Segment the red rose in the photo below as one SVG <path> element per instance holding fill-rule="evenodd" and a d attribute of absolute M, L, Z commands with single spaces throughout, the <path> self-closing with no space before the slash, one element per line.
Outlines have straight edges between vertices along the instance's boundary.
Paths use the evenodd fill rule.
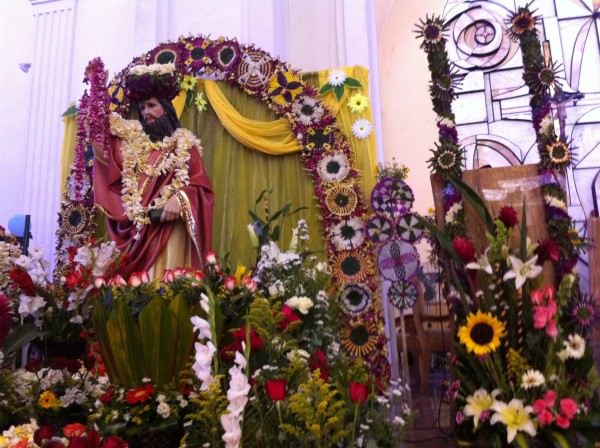
<path fill-rule="evenodd" d="M 100 444 L 100 436 L 98 432 L 94 429 L 91 429 L 88 433 L 89 448 L 99 448 Z"/>
<path fill-rule="evenodd" d="M 163 274 L 162 281 L 165 283 L 173 283 L 175 277 L 174 272 L 173 270 L 165 270 Z"/>
<path fill-rule="evenodd" d="M 232 291 L 235 289 L 236 283 L 236 278 L 232 276 L 228 276 L 225 280 L 224 283 L 225 287 L 228 291 Z"/>
<path fill-rule="evenodd" d="M 534 254 L 538 255 L 537 264 L 542 265 L 547 261 L 551 261 L 554 263 L 558 262 L 560 256 L 558 244 L 555 241 L 547 239 L 547 240 L 540 241 L 538 246 L 534 252 Z"/>
<path fill-rule="evenodd" d="M 102 448 L 126 448 L 128 447 L 128 443 L 119 437 L 115 436 L 107 436 L 104 440 L 102 444 Z"/>
<path fill-rule="evenodd" d="M 287 305 L 283 305 L 282 310 L 282 311 L 284 315 L 284 319 L 280 322 L 280 326 L 282 330 L 285 330 L 289 324 L 300 320 L 300 316 L 299 318 L 293 311 L 291 307 Z"/>
<path fill-rule="evenodd" d="M 271 400 L 276 401 L 280 401 L 285 399 L 286 395 L 286 379 L 270 379 L 265 382 L 265 388 Z"/>
<path fill-rule="evenodd" d="M 515 226 L 518 222 L 517 212 L 510 206 L 504 206 L 500 209 L 498 218 L 507 228 L 511 228 Z"/>
<path fill-rule="evenodd" d="M 260 351 L 264 346 L 264 342 L 256 332 L 253 328 L 250 328 L 250 347 L 252 352 Z M 233 336 L 235 340 L 242 342 L 246 342 L 246 323 L 240 329 L 233 332 Z"/>
<path fill-rule="evenodd" d="M 454 249 L 458 255 L 462 260 L 465 264 L 471 262 L 475 260 L 475 256 L 476 250 L 473 244 L 468 240 L 464 238 L 458 237 L 454 237 L 453 243 Z"/>
<path fill-rule="evenodd" d="M 44 440 L 50 440 L 54 435 L 54 431 L 52 427 L 47 425 L 44 425 L 40 427 L 34 432 L 34 441 L 37 445 L 42 446 L 43 439 Z"/>
<path fill-rule="evenodd" d="M 111 387 L 109 387 L 105 393 L 101 395 L 100 394 L 99 400 L 103 403 L 109 403 L 114 398 L 116 394 L 115 390 Z"/>
<path fill-rule="evenodd" d="M 65 448 L 62 442 L 61 442 L 57 440 L 50 440 L 45 446 L 44 444 L 44 448 Z M 19 448 L 20 448 L 20 445 L 17 445 L 14 447 Z M 26 444 L 22 447 L 25 448 L 27 447 L 27 444 Z"/>
<path fill-rule="evenodd" d="M 365 403 L 368 395 L 367 385 L 362 383 L 350 382 L 349 385 L 350 398 L 352 402 L 356 403 L 360 402 L 361 403 Z"/>

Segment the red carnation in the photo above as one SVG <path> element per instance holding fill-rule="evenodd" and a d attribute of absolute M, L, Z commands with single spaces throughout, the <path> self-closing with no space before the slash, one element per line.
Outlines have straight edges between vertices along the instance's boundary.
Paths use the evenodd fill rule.
<path fill-rule="evenodd" d="M 10 270 L 9 275 L 12 281 L 17 284 L 23 293 L 31 297 L 35 296 L 35 292 L 32 280 L 29 274 L 24 270 L 17 268 Z"/>
<path fill-rule="evenodd" d="M 554 240 L 547 239 L 540 242 L 538 246 L 534 252 L 534 254 L 538 255 L 537 264 L 542 265 L 544 262 L 549 261 L 555 263 L 559 261 L 559 256 L 560 256 L 558 244 Z"/>
<path fill-rule="evenodd" d="M 106 392 L 99 397 L 100 402 L 105 403 L 109 403 L 116 395 L 116 394 L 115 390 L 111 387 L 109 387 Z"/>
<path fill-rule="evenodd" d="M 282 310 L 282 311 L 284 315 L 284 319 L 280 322 L 280 326 L 282 330 L 285 330 L 289 324 L 300 320 L 300 316 L 299 318 L 293 311 L 291 307 L 287 305 L 283 305 Z"/>
<path fill-rule="evenodd" d="M 0 294 L 0 348 L 3 346 L 4 340 L 6 336 L 10 330 L 12 325 L 12 316 L 13 312 L 11 303 L 7 296 Z"/>
<path fill-rule="evenodd" d="M 126 441 L 117 436 L 107 436 L 104 440 L 102 444 L 102 448 L 127 448 L 128 445 Z"/>
<path fill-rule="evenodd" d="M 320 378 L 327 382 L 329 377 L 327 362 L 325 352 L 319 350 L 311 355 L 310 360 L 311 364 L 310 365 L 311 372 L 319 369 L 320 373 Z"/>
<path fill-rule="evenodd" d="M 82 436 L 87 430 L 86 426 L 80 423 L 72 423 L 74 424 L 69 424 L 65 426 L 64 425 L 63 432 L 66 438 L 78 437 Z"/>
<path fill-rule="evenodd" d="M 276 401 L 280 401 L 285 399 L 286 395 L 286 379 L 270 379 L 265 382 L 265 388 L 271 400 Z"/>
<path fill-rule="evenodd" d="M 460 237 L 455 237 L 453 241 L 453 246 L 455 251 L 465 264 L 474 261 L 475 259 L 476 250 L 473 244 L 468 240 L 464 238 Z"/>
<path fill-rule="evenodd" d="M 365 403 L 368 395 L 367 389 L 367 385 L 362 383 L 350 382 L 349 385 L 350 391 L 349 389 L 350 397 L 351 401 L 355 403 Z"/>
<path fill-rule="evenodd" d="M 135 389 L 129 390 L 127 394 L 125 400 L 126 398 L 127 403 L 132 404 L 139 403 L 137 402 L 143 403 L 151 397 L 155 390 L 153 386 L 149 384 L 146 384 Z"/>
<path fill-rule="evenodd" d="M 511 228 L 515 226 L 518 222 L 517 212 L 510 206 L 504 206 L 500 209 L 498 218 L 507 228 Z"/>
<path fill-rule="evenodd" d="M 54 431 L 52 427 L 47 425 L 44 425 L 40 427 L 34 432 L 34 441 L 37 445 L 42 446 L 43 440 L 50 440 L 54 435 Z"/>

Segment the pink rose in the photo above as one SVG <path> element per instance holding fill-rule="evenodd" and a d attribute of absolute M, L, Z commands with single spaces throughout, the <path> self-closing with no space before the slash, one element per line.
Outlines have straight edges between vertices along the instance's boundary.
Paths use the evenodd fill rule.
<path fill-rule="evenodd" d="M 215 265 L 218 263 L 217 260 L 217 254 L 214 252 L 208 252 L 206 255 L 206 262 L 210 265 Z"/>
<path fill-rule="evenodd" d="M 128 281 L 128 285 L 133 287 L 137 287 L 150 281 L 149 274 L 145 271 L 143 272 L 136 272 L 132 273 Z"/>
<path fill-rule="evenodd" d="M 547 406 L 547 404 L 544 400 L 540 399 L 539 399 L 534 402 L 533 407 L 534 412 L 539 415 L 542 411 L 546 410 Z"/>
<path fill-rule="evenodd" d="M 557 305 L 555 300 L 549 298 L 547 308 L 548 308 L 549 316 L 552 317 L 557 314 Z"/>
<path fill-rule="evenodd" d="M 176 267 L 173 271 L 173 273 L 175 278 L 180 277 L 185 277 L 188 271 L 184 268 L 180 267 Z"/>
<path fill-rule="evenodd" d="M 254 292 L 257 288 L 257 283 L 249 276 L 243 279 L 242 285 L 246 287 L 250 292 Z"/>
<path fill-rule="evenodd" d="M 545 328 L 548 322 L 549 318 L 549 311 L 547 307 L 543 306 L 534 306 L 534 317 L 533 315 L 534 322 L 534 328 L 541 329 Z"/>
<path fill-rule="evenodd" d="M 544 297 L 546 297 L 550 300 L 554 300 L 555 289 L 554 286 L 546 286 L 545 288 L 544 286 L 543 293 Z"/>
<path fill-rule="evenodd" d="M 165 283 L 172 283 L 174 280 L 175 276 L 173 270 L 165 270 L 163 274 L 162 281 Z"/>
<path fill-rule="evenodd" d="M 97 276 L 99 277 L 95 277 L 94 282 L 94 287 L 99 289 L 100 288 L 104 286 L 106 286 L 107 282 L 105 277 L 101 276 Z"/>
<path fill-rule="evenodd" d="M 577 414 L 578 408 L 576 402 L 571 398 L 567 398 L 560 400 L 560 411 L 563 415 L 569 419 L 571 419 Z"/>
<path fill-rule="evenodd" d="M 570 424 L 570 422 L 568 418 L 560 414 L 556 416 L 556 424 L 561 428 L 565 429 L 569 428 Z"/>
<path fill-rule="evenodd" d="M 551 412 L 546 409 L 545 409 L 538 414 L 538 421 L 541 427 L 542 426 L 546 426 L 552 423 L 553 421 L 553 416 Z M 537 400 L 540 401 L 542 400 Z"/>
<path fill-rule="evenodd" d="M 546 326 L 546 334 L 550 337 L 555 339 L 558 335 L 558 330 L 556 322 L 553 320 L 549 320 L 549 321 Z"/>
<path fill-rule="evenodd" d="M 548 407 L 553 407 L 555 403 L 557 396 L 557 395 L 553 390 L 549 390 L 545 395 L 544 397 L 544 401 L 547 403 Z"/>
<path fill-rule="evenodd" d="M 541 304 L 543 300 L 543 295 L 542 290 L 535 290 L 531 292 L 531 300 L 534 305 L 541 305 Z"/>
<path fill-rule="evenodd" d="M 236 285 L 236 278 L 232 276 L 229 276 L 225 279 L 224 284 L 225 286 L 228 291 L 233 291 Z"/>
<path fill-rule="evenodd" d="M 111 286 L 127 286 L 127 283 L 123 277 L 119 274 L 117 274 L 108 281 L 108 285 Z"/>

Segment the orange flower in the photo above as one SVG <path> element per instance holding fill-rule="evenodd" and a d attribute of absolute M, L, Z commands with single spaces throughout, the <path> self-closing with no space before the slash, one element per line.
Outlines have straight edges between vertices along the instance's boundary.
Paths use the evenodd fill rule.
<path fill-rule="evenodd" d="M 87 430 L 86 426 L 80 423 L 75 423 L 67 425 L 63 428 L 63 431 L 64 435 L 68 438 L 75 437 L 79 437 L 83 435 Z"/>
<path fill-rule="evenodd" d="M 129 390 L 126 396 L 126 402 L 130 404 L 134 404 L 139 402 L 142 403 L 149 399 L 154 392 L 154 388 L 151 384 L 146 384 L 135 389 Z"/>

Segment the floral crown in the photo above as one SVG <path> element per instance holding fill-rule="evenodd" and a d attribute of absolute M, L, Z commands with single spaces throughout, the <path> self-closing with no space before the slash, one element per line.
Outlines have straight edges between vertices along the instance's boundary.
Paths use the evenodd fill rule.
<path fill-rule="evenodd" d="M 127 95 L 131 102 L 140 101 L 152 97 L 162 98 L 171 100 L 179 94 L 179 79 L 173 63 L 163 64 L 138 65 L 131 68 L 126 76 L 125 85 Z"/>

